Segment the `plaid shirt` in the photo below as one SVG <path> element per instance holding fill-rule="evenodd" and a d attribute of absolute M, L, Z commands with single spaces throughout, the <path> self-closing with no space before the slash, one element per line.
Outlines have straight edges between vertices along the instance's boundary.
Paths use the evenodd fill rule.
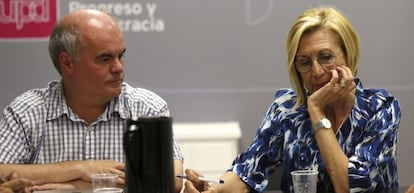
<path fill-rule="evenodd" d="M 122 93 L 116 98 L 110 101 L 105 110 L 97 120 L 91 124 L 88 124 L 72 111 L 68 106 L 63 95 L 62 81 L 54 81 L 50 83 L 48 88 L 30 90 L 19 96 L 8 106 L 4 110 L 3 115 L 3 119 L 0 123 L 0 162 L 4 163 L 35 164 L 40 164 L 51 163 L 75 160 L 100 160 L 109 159 L 121 162 L 125 162 L 123 146 L 123 136 L 125 129 L 125 120 L 132 117 L 169 116 L 169 111 L 166 103 L 161 97 L 150 91 L 139 88 L 134 88 L 124 82 L 122 86 Z M 183 160 L 183 158 L 175 138 L 173 138 L 173 158 L 177 160 Z"/>

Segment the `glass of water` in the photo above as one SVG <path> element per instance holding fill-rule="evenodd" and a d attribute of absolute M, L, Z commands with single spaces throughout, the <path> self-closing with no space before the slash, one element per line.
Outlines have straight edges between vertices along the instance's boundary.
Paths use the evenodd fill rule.
<path fill-rule="evenodd" d="M 318 171 L 312 170 L 299 170 L 295 171 L 292 171 L 291 173 L 294 190 L 295 193 L 316 193 L 317 191 L 317 187 Z"/>
<path fill-rule="evenodd" d="M 102 174 L 91 174 L 92 182 L 93 193 L 122 193 L 124 189 L 117 187 L 118 174 L 100 173 Z"/>

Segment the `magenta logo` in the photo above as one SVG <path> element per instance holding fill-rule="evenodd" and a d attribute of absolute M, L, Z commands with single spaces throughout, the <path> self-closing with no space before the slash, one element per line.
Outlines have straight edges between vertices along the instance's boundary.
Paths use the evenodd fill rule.
<path fill-rule="evenodd" d="M 0 39 L 9 39 L 44 38 L 49 36 L 52 29 L 57 19 L 57 0 L 0 0 Z"/>

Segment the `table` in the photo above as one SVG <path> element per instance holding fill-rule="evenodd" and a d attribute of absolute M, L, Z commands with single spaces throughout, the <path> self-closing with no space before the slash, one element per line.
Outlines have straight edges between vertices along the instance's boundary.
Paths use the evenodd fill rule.
<path fill-rule="evenodd" d="M 380 191 L 376 191 L 376 193 L 405 193 L 408 188 L 409 187 L 403 186 L 402 187 L 392 188 L 386 190 Z M 269 191 L 265 191 L 262 193 L 284 193 L 280 190 L 267 190 Z"/>
<path fill-rule="evenodd" d="M 74 189 L 76 190 L 51 190 L 37 191 L 32 192 L 34 193 L 93 193 L 93 191 L 91 190 L 78 190 Z"/>
<path fill-rule="evenodd" d="M 92 190 L 47 190 L 45 191 L 36 191 L 33 193 L 92 193 Z M 402 186 L 404 187 L 400 187 L 387 190 L 382 191 L 379 193 L 405 193 L 408 188 L 409 187 Z M 269 191 L 265 191 L 262 193 L 284 193 L 280 190 L 267 190 Z"/>

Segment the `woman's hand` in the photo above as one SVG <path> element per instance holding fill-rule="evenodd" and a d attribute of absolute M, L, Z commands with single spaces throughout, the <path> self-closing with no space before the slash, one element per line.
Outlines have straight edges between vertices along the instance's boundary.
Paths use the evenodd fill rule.
<path fill-rule="evenodd" d="M 330 81 L 325 85 L 310 95 L 308 99 L 308 105 L 310 104 L 313 106 L 319 107 L 321 109 L 325 109 L 325 107 L 333 103 L 339 99 L 344 97 L 349 94 L 352 94 L 352 91 L 355 89 L 356 85 L 354 81 L 354 77 L 350 69 L 343 65 L 338 65 L 335 70 L 331 70 L 332 76 Z"/>
<path fill-rule="evenodd" d="M 414 184 L 412 184 L 408 189 L 406 192 L 407 193 L 414 193 Z"/>
<path fill-rule="evenodd" d="M 199 177 L 203 176 L 203 175 L 195 171 L 190 169 L 186 169 L 185 172 L 187 179 L 185 183 L 184 193 L 198 193 L 203 191 L 207 189 L 208 183 L 199 180 Z"/>
<path fill-rule="evenodd" d="M 232 172 L 226 172 L 219 178 L 225 182 L 222 184 L 210 184 L 206 182 L 204 182 L 198 179 L 198 177 L 202 176 L 202 175 L 193 170 L 187 169 L 186 168 L 185 172 L 187 176 L 187 180 L 185 184 L 184 193 L 201 193 L 199 192 L 206 193 L 246 193 L 251 192 L 250 188 L 240 179 L 238 175 Z"/>

